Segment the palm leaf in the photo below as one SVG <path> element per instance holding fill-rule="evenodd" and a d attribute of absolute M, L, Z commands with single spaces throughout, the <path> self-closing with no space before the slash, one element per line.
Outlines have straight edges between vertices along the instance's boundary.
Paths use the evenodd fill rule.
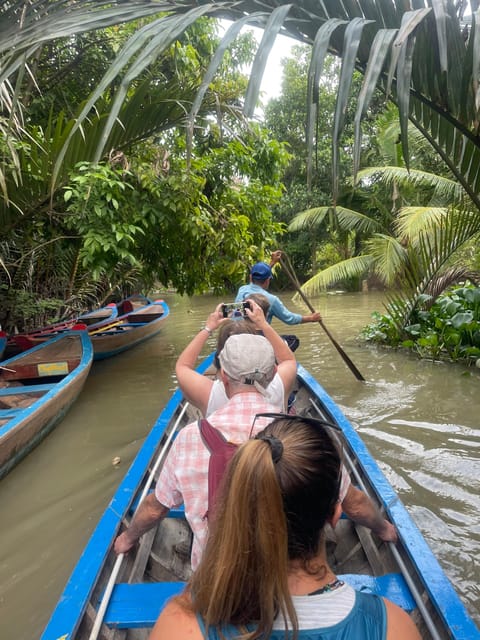
<path fill-rule="evenodd" d="M 365 250 L 372 261 L 374 271 L 381 280 L 389 287 L 395 285 L 403 274 L 408 260 L 407 252 L 397 238 L 384 234 L 375 234 L 371 239 L 366 242 Z"/>
<path fill-rule="evenodd" d="M 370 22 L 360 18 L 354 18 L 348 25 L 345 31 L 344 43 L 341 72 L 339 82 L 335 112 L 335 117 L 332 138 L 332 161 L 333 183 L 333 202 L 336 203 L 338 190 L 339 153 L 340 137 L 343 130 L 346 110 L 349 97 L 360 39 L 365 25 Z"/>
<path fill-rule="evenodd" d="M 248 118 L 253 116 L 257 101 L 263 76 L 270 52 L 274 44 L 276 38 L 292 5 L 286 4 L 273 10 L 264 29 L 264 33 L 256 54 L 252 67 L 244 103 L 244 113 Z"/>
<path fill-rule="evenodd" d="M 373 261 L 370 255 L 363 255 L 350 258 L 325 269 L 314 276 L 302 285 L 302 291 L 308 296 L 315 296 L 320 292 L 337 283 L 354 278 L 361 277 L 369 273 L 373 265 Z M 293 299 L 295 300 L 299 299 L 296 294 Z"/>
<path fill-rule="evenodd" d="M 354 123 L 355 136 L 353 168 L 354 182 L 356 178 L 360 164 L 361 144 L 361 122 L 367 110 L 375 91 L 393 40 L 397 32 L 395 29 L 381 29 L 376 34 L 371 48 L 365 71 L 364 80 L 359 94 Z"/>
<path fill-rule="evenodd" d="M 444 207 L 410 206 L 412 207 L 403 207 L 399 212 L 395 224 L 396 233 L 401 242 L 408 243 L 414 243 L 416 239 L 424 233 L 427 233 L 440 225 L 441 221 L 448 213 L 448 209 Z"/>
<path fill-rule="evenodd" d="M 415 188 L 430 187 L 434 188 L 434 198 L 445 203 L 461 201 L 464 191 L 460 185 L 454 180 L 429 172 L 416 169 L 407 170 L 405 167 L 389 166 L 381 167 L 368 167 L 358 172 L 357 177 L 357 182 L 365 181 L 369 182 L 373 179 L 380 179 L 385 185 L 390 187 L 394 184 L 411 186 Z"/>

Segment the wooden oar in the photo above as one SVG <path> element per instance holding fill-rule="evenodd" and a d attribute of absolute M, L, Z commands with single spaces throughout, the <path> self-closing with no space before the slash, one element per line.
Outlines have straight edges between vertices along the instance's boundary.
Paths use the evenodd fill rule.
<path fill-rule="evenodd" d="M 295 289 L 312 313 L 316 312 L 314 308 L 303 292 L 293 267 L 287 255 L 282 251 L 282 258 L 280 258 L 280 263 L 285 272 L 290 279 Z M 321 318 L 318 322 L 344 361 L 358 380 L 365 381 L 365 379 L 358 369 L 343 349 L 335 339 L 325 325 Z M 288 260 L 289 266 L 286 264 Z"/>

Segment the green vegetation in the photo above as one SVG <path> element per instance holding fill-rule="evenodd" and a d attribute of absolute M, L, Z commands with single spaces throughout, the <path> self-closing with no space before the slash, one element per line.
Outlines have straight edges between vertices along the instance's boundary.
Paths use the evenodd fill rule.
<path fill-rule="evenodd" d="M 279 2 L 272 0 L 215 3 L 111 0 L 107 2 L 44 0 L 29 5 L 20 0 L 10 0 L 0 6 L 0 297 L 0 320 L 7 328 L 41 321 L 53 306 L 66 313 L 157 282 L 188 293 L 229 288 L 244 280 L 245 266 L 275 246 L 287 226 L 282 244 L 292 258 L 309 295 L 338 282 L 354 289 L 371 276 L 393 290 L 387 311 L 401 340 L 411 339 L 427 300 L 432 310 L 452 284 L 475 279 L 480 261 L 477 245 L 480 232 L 479 44 L 478 29 L 480 14 L 476 7 L 469 21 L 464 20 L 465 3 L 421 1 L 408 11 L 403 0 L 359 0 L 355 3 Z M 266 130 L 251 124 L 266 57 L 280 29 L 303 43 L 286 64 L 282 96 L 265 109 Z M 264 26 L 264 36 L 256 53 L 252 36 L 240 32 L 248 24 Z M 221 39 L 211 18 L 220 16 L 233 21 Z M 254 60 L 249 78 L 242 72 Z"/>
<path fill-rule="evenodd" d="M 379 344 L 410 349 L 423 358 L 441 359 L 455 361 L 461 360 L 473 365 L 480 359 L 480 288 L 470 285 L 459 287 L 454 287 L 434 300 L 431 296 L 423 296 L 418 307 L 411 315 L 412 323 L 404 327 L 399 327 L 392 315 L 377 313 L 373 314 L 373 322 L 364 329 L 362 335 L 365 340 Z"/>
<path fill-rule="evenodd" d="M 282 227 L 272 219 L 271 210 L 282 195 L 281 175 L 288 157 L 283 145 L 270 138 L 262 128 L 243 120 L 237 104 L 247 84 L 246 76 L 232 64 L 230 56 L 244 64 L 252 60 L 254 43 L 251 34 L 241 35 L 231 44 L 196 110 L 196 128 L 189 137 L 186 119 L 218 41 L 215 22 L 198 20 L 166 49 L 163 45 L 147 66 L 139 63 L 126 82 L 114 75 L 109 78 L 109 69 L 128 40 L 152 25 L 151 19 L 42 43 L 27 77 L 14 72 L 10 79 L 17 81 L 17 107 L 14 111 L 10 82 L 4 82 L 3 107 L 12 117 L 0 136 L 2 198 L 0 202 L 0 324 L 8 331 L 25 329 L 138 290 L 148 290 L 156 284 L 175 287 L 181 294 L 223 289 L 245 278 L 246 265 L 273 242 Z M 78 126 L 87 108 L 88 119 Z"/>

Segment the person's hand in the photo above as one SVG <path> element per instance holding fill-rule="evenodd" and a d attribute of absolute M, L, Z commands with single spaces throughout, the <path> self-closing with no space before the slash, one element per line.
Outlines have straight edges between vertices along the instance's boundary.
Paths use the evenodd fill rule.
<path fill-rule="evenodd" d="M 262 330 L 262 329 L 267 323 L 264 313 L 262 309 L 255 301 L 251 299 L 247 299 L 248 305 L 245 310 L 246 315 L 249 320 L 252 321 L 258 330 Z"/>
<path fill-rule="evenodd" d="M 382 524 L 379 528 L 373 530 L 376 535 L 384 542 L 391 542 L 396 543 L 398 540 L 398 536 L 397 531 L 393 524 L 385 519 Z"/>
<path fill-rule="evenodd" d="M 117 537 L 114 543 L 114 551 L 118 554 L 123 553 L 127 553 L 134 547 L 135 543 L 130 541 L 127 534 L 127 531 L 125 531 Z"/>
<path fill-rule="evenodd" d="M 305 318 L 304 322 L 317 322 L 321 320 L 321 316 L 320 312 L 315 312 L 308 316 L 303 317 Z"/>
<path fill-rule="evenodd" d="M 215 309 L 209 316 L 205 324 L 211 331 L 215 331 L 222 323 L 224 319 L 222 311 L 222 307 L 223 303 L 220 303 Z"/>
<path fill-rule="evenodd" d="M 282 257 L 282 252 L 281 250 L 277 250 L 273 252 L 272 251 L 271 257 L 270 266 L 272 266 L 280 262 L 280 261 Z"/>

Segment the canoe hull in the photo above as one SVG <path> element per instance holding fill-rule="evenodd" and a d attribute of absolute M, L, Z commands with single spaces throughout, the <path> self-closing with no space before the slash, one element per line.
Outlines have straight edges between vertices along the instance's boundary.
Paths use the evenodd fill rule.
<path fill-rule="evenodd" d="M 108 607 L 102 616 L 104 632 L 99 636 L 127 640 L 145 640 L 163 604 L 172 595 L 179 592 L 189 575 L 189 544 L 191 534 L 180 509 L 171 511 L 161 525 L 143 536 L 137 552 L 127 554 L 119 564 L 112 549 L 114 540 L 119 531 L 130 518 L 153 476 L 152 468 L 178 427 L 191 422 L 198 417 L 198 412 L 185 402 L 178 390 L 164 409 L 119 487 L 81 557 L 40 640 L 56 640 L 62 636 L 70 640 L 87 640 L 95 621 L 96 613 L 110 579 L 113 567 L 119 568 Z M 335 421 L 341 427 L 345 437 L 341 436 L 345 451 L 352 459 L 351 471 L 354 483 L 359 480 L 378 507 L 382 508 L 398 529 L 400 540 L 394 548 L 380 541 L 368 530 L 342 518 L 336 529 L 327 538 L 327 547 L 332 568 L 355 588 L 381 594 L 391 598 L 411 614 L 425 640 L 472 640 L 480 638 L 478 631 L 422 536 L 381 471 L 352 427 L 329 396 L 303 368 L 299 366 L 295 407 L 297 413 L 313 415 Z M 200 365 L 199 371 L 205 371 L 212 362 L 211 357 Z"/>
<path fill-rule="evenodd" d="M 0 405 L 4 408 L 0 410 L 0 480 L 41 441 L 61 420 L 81 392 L 89 372 L 93 359 L 93 350 L 87 332 L 73 332 L 58 337 L 18 356 L 4 362 L 3 366 L 13 371 L 23 369 L 28 384 L 9 388 L 0 386 Z M 68 353 L 62 354 L 61 344 L 75 341 L 75 349 L 69 345 Z M 7 385 L 13 381 L 4 379 L 8 372 L 0 372 L 0 384 Z M 34 379 L 32 371 L 36 368 L 41 372 Z M 19 406 L 6 406 L 13 399 Z M 48 347 L 55 347 L 55 353 Z M 65 374 L 58 373 L 64 368 Z"/>
<path fill-rule="evenodd" d="M 109 330 L 92 332 L 91 336 L 95 361 L 108 358 L 130 349 L 158 334 L 161 330 L 164 322 L 170 313 L 165 301 L 157 301 L 152 304 L 129 313 L 117 320 Z"/>
<path fill-rule="evenodd" d="M 72 330 L 87 329 L 91 332 L 103 327 L 110 326 L 118 318 L 148 305 L 152 304 L 152 300 L 141 294 L 135 294 L 117 303 L 111 303 L 105 306 L 80 315 L 74 318 L 57 322 L 42 328 L 27 333 L 14 335 L 7 340 L 7 351 L 10 356 L 16 355 L 21 352 L 32 348 L 42 343 L 63 332 Z"/>

